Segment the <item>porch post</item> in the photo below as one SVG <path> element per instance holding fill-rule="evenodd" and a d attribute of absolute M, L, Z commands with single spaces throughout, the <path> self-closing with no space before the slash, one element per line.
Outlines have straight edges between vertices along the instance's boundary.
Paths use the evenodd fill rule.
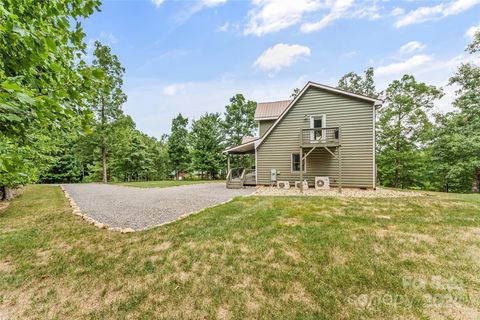
<path fill-rule="evenodd" d="M 227 175 L 230 171 L 230 153 L 227 153 Z"/>
<path fill-rule="evenodd" d="M 339 187 L 338 192 L 341 193 L 342 193 L 342 161 L 341 150 L 341 146 L 339 146 L 338 149 L 338 164 L 339 182 Z"/>
<path fill-rule="evenodd" d="M 303 148 L 300 148 L 300 192 L 303 193 L 303 158 Z"/>

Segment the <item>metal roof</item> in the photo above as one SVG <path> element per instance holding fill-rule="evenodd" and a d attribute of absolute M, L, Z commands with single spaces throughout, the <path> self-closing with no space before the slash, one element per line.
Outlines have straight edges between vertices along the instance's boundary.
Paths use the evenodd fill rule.
<path fill-rule="evenodd" d="M 292 100 L 284 100 L 282 101 L 278 101 L 261 103 L 257 103 L 257 105 L 254 116 L 255 120 L 276 120 L 286 109 Z"/>

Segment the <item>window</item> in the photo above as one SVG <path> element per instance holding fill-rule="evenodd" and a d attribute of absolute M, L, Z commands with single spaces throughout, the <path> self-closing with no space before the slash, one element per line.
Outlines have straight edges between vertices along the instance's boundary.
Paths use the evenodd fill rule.
<path fill-rule="evenodd" d="M 292 172 L 299 172 L 300 170 L 300 155 L 299 153 L 295 153 L 291 155 L 291 168 Z M 303 170 L 305 173 L 306 169 L 306 159 L 304 159 L 303 162 Z"/>
<path fill-rule="evenodd" d="M 310 128 L 313 129 L 319 129 L 326 128 L 326 117 L 325 115 L 321 115 L 319 116 L 311 116 L 310 119 Z M 315 140 L 317 141 L 321 139 L 325 139 L 326 135 L 326 134 L 325 130 L 311 130 L 310 140 Z"/>

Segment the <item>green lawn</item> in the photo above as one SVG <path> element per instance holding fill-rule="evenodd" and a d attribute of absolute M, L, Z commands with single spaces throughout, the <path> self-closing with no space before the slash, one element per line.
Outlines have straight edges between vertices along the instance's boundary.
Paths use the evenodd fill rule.
<path fill-rule="evenodd" d="M 478 319 L 480 306 L 480 197 L 445 195 L 391 199 L 354 199 L 299 197 L 243 197 L 168 225 L 137 233 L 123 234 L 97 229 L 72 214 L 59 188 L 52 186 L 29 186 L 25 193 L 0 214 L 0 318 L 79 318 L 96 319 L 111 318 L 150 319 L 154 318 L 225 319 L 261 318 L 278 319 L 339 319 L 366 318 L 385 319 L 450 318 Z"/>
<path fill-rule="evenodd" d="M 138 181 L 132 182 L 114 182 L 110 184 L 112 184 L 132 187 L 147 188 L 161 188 L 179 186 L 186 185 L 199 184 L 217 182 L 224 182 L 224 180 L 168 180 L 161 181 Z"/>

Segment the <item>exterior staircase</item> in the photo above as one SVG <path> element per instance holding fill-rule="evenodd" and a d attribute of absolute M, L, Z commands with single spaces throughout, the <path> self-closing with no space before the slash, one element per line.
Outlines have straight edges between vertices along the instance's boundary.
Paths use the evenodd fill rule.
<path fill-rule="evenodd" d="M 233 168 L 235 169 L 230 169 L 227 175 L 226 182 L 226 187 L 229 189 L 239 189 L 243 188 L 247 185 L 255 185 L 255 169 Z"/>

